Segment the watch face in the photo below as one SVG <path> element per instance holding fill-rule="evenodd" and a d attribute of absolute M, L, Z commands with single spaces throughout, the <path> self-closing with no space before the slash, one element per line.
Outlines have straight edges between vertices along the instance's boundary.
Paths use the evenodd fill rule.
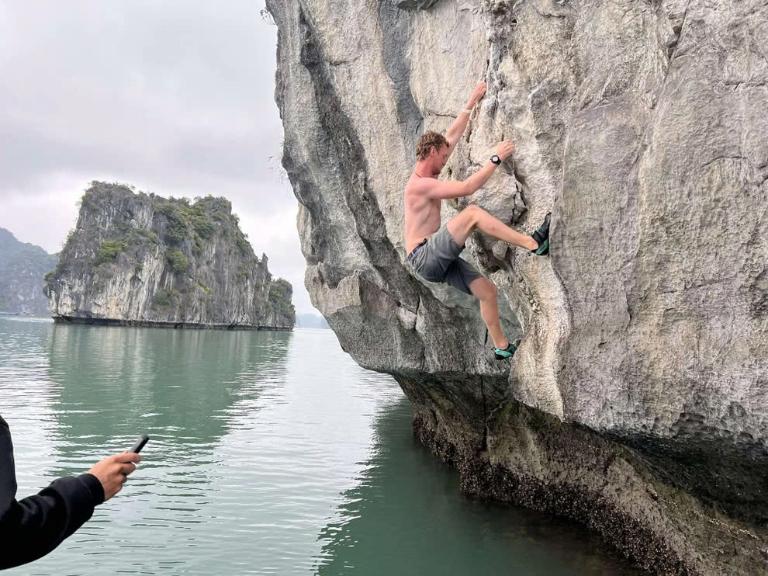
<path fill-rule="evenodd" d="M 491 162 L 492 162 L 495 164 L 500 164 L 501 162 L 501 160 L 499 156 L 497 155 L 493 155 L 491 158 Z"/>

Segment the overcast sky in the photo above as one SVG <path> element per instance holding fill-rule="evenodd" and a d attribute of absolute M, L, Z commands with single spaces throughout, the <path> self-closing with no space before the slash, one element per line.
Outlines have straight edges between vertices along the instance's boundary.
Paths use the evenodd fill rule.
<path fill-rule="evenodd" d="M 50 252 L 58 252 L 77 217 L 77 201 L 91 180 L 119 181 L 162 196 L 224 196 L 229 198 L 256 253 L 267 253 L 271 274 L 288 279 L 294 285 L 294 302 L 298 312 L 314 311 L 303 286 L 304 267 L 296 227 L 297 203 L 280 165 L 282 130 L 274 98 L 276 28 L 261 15 L 265 0 L 229 0 L 223 4 L 202 0 L 84 0 L 50 1 L 0 0 L 0 226 L 11 230 L 19 240 L 39 245 Z"/>

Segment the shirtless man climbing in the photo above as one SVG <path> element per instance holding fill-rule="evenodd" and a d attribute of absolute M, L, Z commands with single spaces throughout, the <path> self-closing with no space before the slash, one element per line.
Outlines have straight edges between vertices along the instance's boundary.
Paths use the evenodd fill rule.
<path fill-rule="evenodd" d="M 444 135 L 429 130 L 420 137 L 416 148 L 417 162 L 404 190 L 405 209 L 404 220 L 407 260 L 416 272 L 428 281 L 445 282 L 479 299 L 481 315 L 493 340 L 495 357 L 501 359 L 512 357 L 517 347 L 508 340 L 501 329 L 495 285 L 459 256 L 469 235 L 476 229 L 512 245 L 525 248 L 538 255 L 548 254 L 549 216 L 531 237 L 513 229 L 476 205 L 469 205 L 441 228 L 440 223 L 441 200 L 469 196 L 483 186 L 499 165 L 513 153 L 514 145 L 510 140 L 497 144 L 496 152 L 481 169 L 464 181 L 441 181 L 437 178 L 466 128 L 473 108 L 485 94 L 486 84 L 480 82 L 473 91 L 465 107 Z"/>

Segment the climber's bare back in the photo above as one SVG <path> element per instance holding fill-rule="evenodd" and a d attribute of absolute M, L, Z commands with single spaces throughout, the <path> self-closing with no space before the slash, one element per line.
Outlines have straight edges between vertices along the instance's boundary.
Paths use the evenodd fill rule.
<path fill-rule="evenodd" d="M 441 199 L 437 198 L 431 198 L 429 193 L 432 187 L 437 183 L 437 179 L 432 177 L 421 177 L 414 170 L 406 185 L 404 193 L 404 227 L 406 250 L 407 255 L 421 242 L 436 232 L 440 226 Z"/>

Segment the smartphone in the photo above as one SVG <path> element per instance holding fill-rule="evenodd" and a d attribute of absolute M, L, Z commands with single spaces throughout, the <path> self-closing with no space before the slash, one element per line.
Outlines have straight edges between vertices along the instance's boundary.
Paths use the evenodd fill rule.
<path fill-rule="evenodd" d="M 142 435 L 136 442 L 128 451 L 134 453 L 140 453 L 140 452 L 149 440 L 149 435 Z"/>

